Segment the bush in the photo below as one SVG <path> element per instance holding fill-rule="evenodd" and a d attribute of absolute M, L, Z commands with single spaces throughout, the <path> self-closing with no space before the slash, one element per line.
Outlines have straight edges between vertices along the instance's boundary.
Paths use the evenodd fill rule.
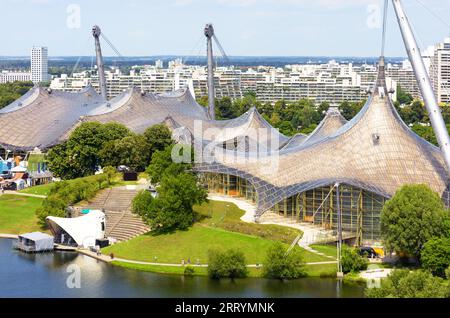
<path fill-rule="evenodd" d="M 450 280 L 450 267 L 446 269 L 445 274 L 447 279 Z"/>
<path fill-rule="evenodd" d="M 53 197 L 49 197 L 44 200 L 41 207 L 36 210 L 36 215 L 38 219 L 38 222 L 41 227 L 45 227 L 46 225 L 45 219 L 49 216 L 66 217 L 66 211 L 67 205 L 65 201 L 58 197 L 54 196 Z"/>
<path fill-rule="evenodd" d="M 228 278 L 245 278 L 248 274 L 248 270 L 246 266 L 245 256 L 241 251 L 229 250 L 224 252 L 218 251 L 209 251 L 208 260 L 208 273 L 209 277 L 213 279 Z"/>
<path fill-rule="evenodd" d="M 298 249 L 294 249 L 290 254 L 286 255 L 286 250 L 283 245 L 279 242 L 277 242 L 268 250 L 265 262 L 263 268 L 263 276 L 267 278 L 284 279 L 296 279 L 305 276 L 304 266 L 301 255 Z"/>
<path fill-rule="evenodd" d="M 424 269 L 430 270 L 433 275 L 438 276 L 444 278 L 446 277 L 446 269 L 448 269 L 450 265 L 450 238 L 446 238 L 444 239 L 433 239 L 427 242 L 424 247 L 421 253 L 421 259 L 422 265 Z"/>
<path fill-rule="evenodd" d="M 51 189 L 47 198 L 43 202 L 41 207 L 35 211 L 39 224 L 43 227 L 47 226 L 45 220 L 47 216 L 66 217 L 66 208 L 69 206 L 84 200 L 88 200 L 93 198 L 99 190 L 103 189 L 109 186 L 108 178 L 104 174 L 100 174 L 83 178 L 59 182 L 55 183 Z"/>
<path fill-rule="evenodd" d="M 449 288 L 442 278 L 435 277 L 430 273 L 426 271 L 416 271 L 410 272 L 407 270 L 396 270 L 391 273 L 389 277 L 381 281 L 381 288 L 367 288 L 365 292 L 366 296 L 370 298 L 442 298 L 449 297 Z"/>
<path fill-rule="evenodd" d="M 342 250 L 341 259 L 342 269 L 344 273 L 357 272 L 368 269 L 367 268 L 369 263 L 367 259 L 359 255 L 358 251 L 354 248 L 351 248 L 346 245 L 342 245 Z"/>
<path fill-rule="evenodd" d="M 187 276 L 193 276 L 195 272 L 195 271 L 194 267 L 190 266 L 186 266 L 184 270 L 184 275 Z"/>

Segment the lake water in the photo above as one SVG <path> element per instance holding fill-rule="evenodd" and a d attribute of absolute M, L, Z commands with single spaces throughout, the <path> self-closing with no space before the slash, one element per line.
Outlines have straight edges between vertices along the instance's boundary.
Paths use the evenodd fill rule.
<path fill-rule="evenodd" d="M 73 252 L 59 252 L 40 254 L 25 254 L 12 249 L 12 240 L 0 239 L 0 297 L 171 297 L 175 298 L 184 297 L 262 297 L 266 298 L 289 297 L 299 298 L 322 297 L 363 297 L 364 286 L 339 283 L 333 279 L 307 278 L 293 281 L 283 282 L 276 280 L 256 279 L 252 278 L 232 281 L 228 280 L 212 280 L 206 277 L 187 277 L 171 275 L 163 275 L 126 269 L 110 265 Z M 69 277 L 69 282 L 73 282 L 73 272 L 66 272 L 74 268 L 80 268 L 80 288 L 69 288 L 66 283 Z"/>

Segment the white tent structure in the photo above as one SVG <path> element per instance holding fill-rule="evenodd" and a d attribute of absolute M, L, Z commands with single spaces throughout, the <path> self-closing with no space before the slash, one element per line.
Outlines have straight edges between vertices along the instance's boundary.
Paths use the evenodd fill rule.
<path fill-rule="evenodd" d="M 83 216 L 74 218 L 62 218 L 49 216 L 46 219 L 47 224 L 55 237 L 55 242 L 65 245 L 86 247 L 85 248 L 96 246 L 96 239 L 105 239 L 105 214 L 98 210 L 91 210 L 89 213 Z"/>

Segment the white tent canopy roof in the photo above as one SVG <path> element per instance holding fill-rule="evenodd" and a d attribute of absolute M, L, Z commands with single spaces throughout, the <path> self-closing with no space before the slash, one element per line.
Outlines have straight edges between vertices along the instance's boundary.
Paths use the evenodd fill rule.
<path fill-rule="evenodd" d="M 52 230 L 56 230 L 58 227 L 62 229 L 73 238 L 76 243 L 80 246 L 87 247 L 95 246 L 95 240 L 104 238 L 104 226 L 102 229 L 102 222 L 105 223 L 105 214 L 98 210 L 91 210 L 88 214 L 80 217 L 74 218 L 47 217 L 46 220 Z"/>

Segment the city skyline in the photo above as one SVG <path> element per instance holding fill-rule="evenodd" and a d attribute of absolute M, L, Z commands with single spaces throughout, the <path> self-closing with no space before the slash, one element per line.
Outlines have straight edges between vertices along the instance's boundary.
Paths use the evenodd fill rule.
<path fill-rule="evenodd" d="M 20 15 L 21 24 L 17 24 L 17 15 L 4 15 L 5 23 L 16 27 L 0 32 L 3 44 L 0 56 L 26 56 L 30 45 L 40 45 L 50 47 L 50 56 L 91 56 L 93 52 L 93 41 L 90 28 L 97 23 L 123 56 L 194 55 L 205 55 L 203 28 L 205 23 L 212 22 L 228 56 L 378 56 L 380 51 L 382 2 L 375 0 L 354 1 L 350 0 L 331 1 L 323 0 L 311 4 L 301 0 L 285 0 L 277 2 L 270 0 L 220 0 L 207 2 L 200 0 L 144 1 L 136 0 L 126 4 L 115 1 L 89 3 L 83 0 L 77 2 L 46 0 L 3 0 L 4 12 L 14 12 L 13 8 L 19 4 L 23 6 Z M 450 15 L 450 4 L 432 0 L 424 6 L 422 1 L 411 1 L 404 3 L 414 24 L 422 50 L 450 35 L 450 29 L 445 21 Z M 391 7 L 388 20 L 387 56 L 402 56 L 406 55 Z M 104 56 L 114 56 L 113 50 L 105 45 Z M 185 21 L 182 27 L 178 21 Z"/>

